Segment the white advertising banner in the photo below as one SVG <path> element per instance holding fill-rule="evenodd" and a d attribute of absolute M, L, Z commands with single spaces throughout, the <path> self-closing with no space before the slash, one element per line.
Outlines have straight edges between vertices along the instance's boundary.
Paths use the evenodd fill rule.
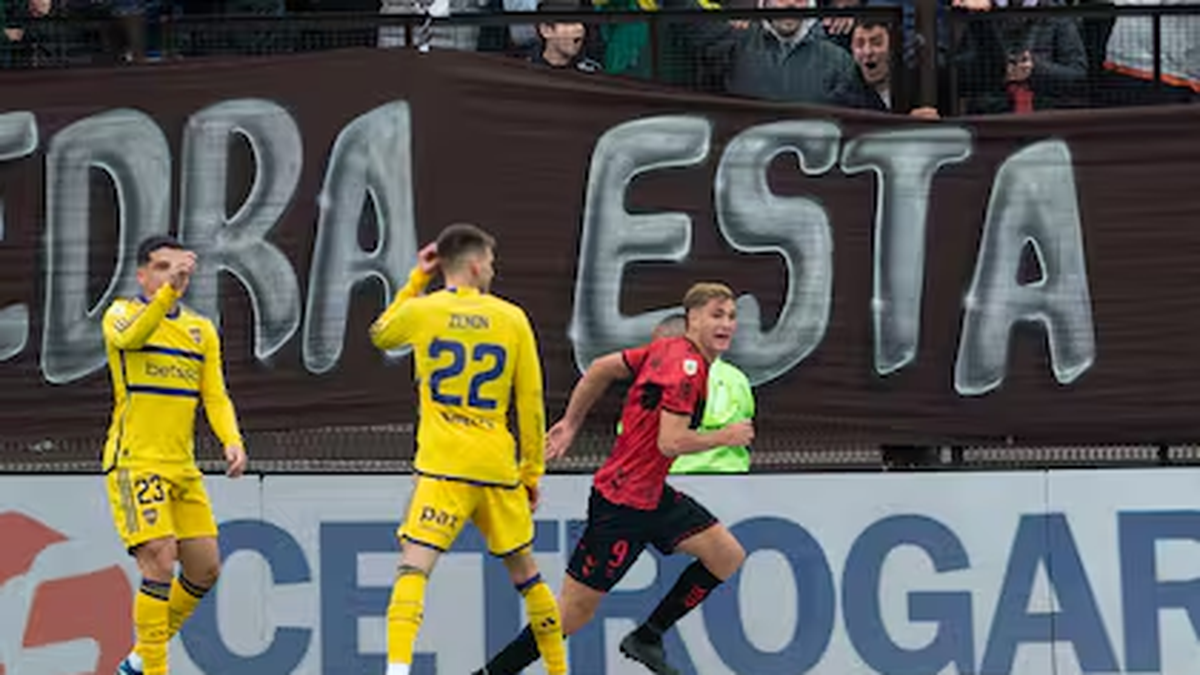
<path fill-rule="evenodd" d="M 1200 471 L 1189 469 L 1126 471 L 763 476 L 671 478 L 728 524 L 750 554 L 744 569 L 668 635 L 668 654 L 684 673 L 706 675 L 1089 675 L 1134 673 L 1191 674 L 1200 660 Z M 213 476 L 207 481 L 220 524 L 225 574 L 171 647 L 173 675 L 383 674 L 384 615 L 398 548 L 394 533 L 412 483 L 408 476 L 270 476 L 233 481 Z M 130 597 L 139 577 L 113 531 L 100 477 L 8 476 L 0 478 L 0 670 L 3 675 L 107 675 L 131 643 Z M 414 673 L 471 673 L 521 629 L 523 608 L 501 565 L 483 552 L 479 534 L 469 529 L 432 575 Z M 646 672 L 619 655 L 615 646 L 652 608 L 687 561 L 647 554 L 603 604 L 594 624 L 568 641 L 572 674 L 613 675 Z M 556 589 L 585 515 L 590 477 L 566 476 L 546 480 L 535 547 L 544 575 Z"/>

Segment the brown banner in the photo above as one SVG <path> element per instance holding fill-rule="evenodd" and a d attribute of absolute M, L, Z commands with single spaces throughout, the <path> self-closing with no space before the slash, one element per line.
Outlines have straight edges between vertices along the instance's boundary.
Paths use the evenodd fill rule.
<path fill-rule="evenodd" d="M 189 303 L 221 321 L 229 382 L 244 428 L 255 431 L 412 423 L 414 402 L 407 358 L 385 359 L 368 342 L 366 327 L 413 263 L 416 247 L 453 221 L 475 221 L 500 240 L 496 292 L 528 308 L 540 338 L 552 416 L 560 411 L 580 365 L 597 354 L 641 340 L 692 280 L 721 278 L 742 292 L 740 330 L 731 357 L 756 382 L 762 436 L 864 442 L 1160 442 L 1200 440 L 1200 359 L 1194 346 L 1200 321 L 1200 107 L 1078 112 L 924 123 L 903 117 L 787 107 L 690 95 L 581 74 L 559 74 L 477 54 L 363 50 L 308 56 L 107 70 L 3 75 L 0 120 L 0 435 L 19 443 L 103 434 L 111 404 L 98 318 L 112 296 L 134 292 L 131 248 L 146 234 L 170 230 L 202 252 Z M 610 424 L 611 400 L 597 423 Z"/>

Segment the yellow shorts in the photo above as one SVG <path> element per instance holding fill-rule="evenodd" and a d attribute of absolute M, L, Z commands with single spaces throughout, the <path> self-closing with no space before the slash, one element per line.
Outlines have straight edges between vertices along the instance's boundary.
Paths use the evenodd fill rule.
<path fill-rule="evenodd" d="M 511 488 L 476 485 L 460 481 L 418 476 L 409 504 L 406 518 L 396 534 L 401 538 L 445 552 L 449 549 L 469 519 L 474 523 L 485 539 L 489 552 L 498 557 L 504 557 L 532 545 L 534 533 L 533 519 L 526 491 L 523 487 Z"/>
<path fill-rule="evenodd" d="M 201 473 L 149 467 L 118 467 L 106 474 L 107 491 L 116 528 L 127 550 L 149 541 L 161 538 L 190 539 L 217 536 L 218 531 Z"/>

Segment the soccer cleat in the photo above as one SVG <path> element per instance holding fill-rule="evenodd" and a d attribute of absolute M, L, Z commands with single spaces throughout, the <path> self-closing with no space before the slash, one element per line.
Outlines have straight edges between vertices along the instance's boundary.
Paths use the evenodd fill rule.
<path fill-rule="evenodd" d="M 134 668 L 127 656 L 118 666 L 116 673 L 116 675 L 143 675 L 142 671 Z"/>
<path fill-rule="evenodd" d="M 651 642 L 639 638 L 636 632 L 626 636 L 620 644 L 620 651 L 624 656 L 641 664 L 657 675 L 680 675 L 680 671 L 669 665 L 666 660 L 664 647 L 661 640 Z"/>

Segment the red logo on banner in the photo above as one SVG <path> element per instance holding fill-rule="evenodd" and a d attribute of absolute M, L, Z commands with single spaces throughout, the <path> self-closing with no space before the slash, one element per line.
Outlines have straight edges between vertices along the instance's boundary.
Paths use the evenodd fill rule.
<path fill-rule="evenodd" d="M 119 566 L 113 565 L 93 572 L 42 581 L 34 592 L 21 643 L 23 648 L 33 648 L 82 639 L 92 639 L 98 644 L 99 654 L 94 673 L 109 675 L 115 670 L 130 648 L 132 637 L 132 590 L 127 577 Z M 0 548 L 0 587 L 30 571 L 38 555 L 54 545 L 69 540 L 65 535 L 24 514 L 12 512 L 0 513 L 0 532 L 4 533 L 3 544 Z M 5 665 L 0 662 L 0 675 L 5 675 Z"/>

